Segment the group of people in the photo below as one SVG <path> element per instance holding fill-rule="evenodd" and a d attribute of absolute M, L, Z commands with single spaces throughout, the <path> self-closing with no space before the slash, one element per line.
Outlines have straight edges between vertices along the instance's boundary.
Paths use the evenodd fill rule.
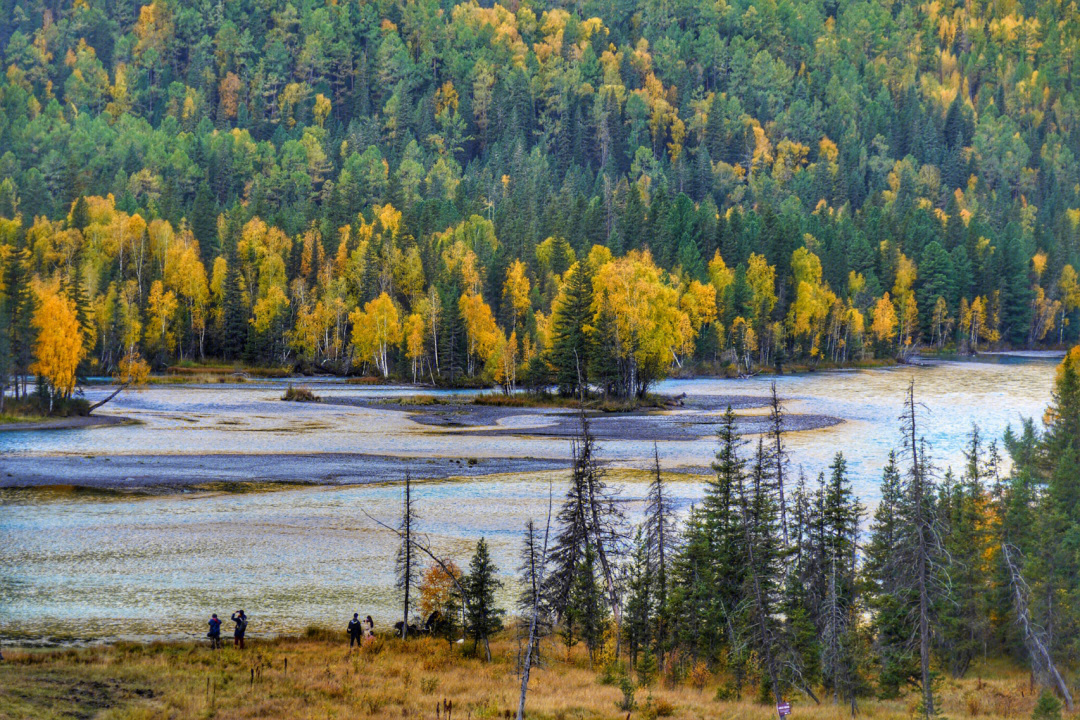
<path fill-rule="evenodd" d="M 244 649 L 244 639 L 248 622 L 247 616 L 242 609 L 232 614 L 231 619 L 235 624 L 233 636 L 234 642 L 234 646 L 240 649 Z M 221 626 L 222 622 L 215 613 L 208 622 L 209 628 L 207 636 L 211 641 L 211 649 L 216 649 L 221 647 Z"/>
<path fill-rule="evenodd" d="M 348 623 L 347 630 L 349 637 L 349 643 L 350 649 L 354 645 L 361 646 L 364 640 L 374 636 L 374 622 L 369 614 L 362 622 L 358 617 L 358 613 L 354 613 L 352 620 Z"/>
<path fill-rule="evenodd" d="M 349 637 L 350 648 L 354 645 L 361 646 L 364 640 L 374 636 L 374 623 L 372 618 L 369 614 L 363 621 L 359 619 L 358 613 L 354 613 L 352 620 L 348 623 L 347 630 Z M 234 647 L 244 650 L 244 639 L 248 623 L 248 618 L 242 609 L 232 614 L 231 619 L 235 624 L 233 635 Z M 221 647 L 221 628 L 222 622 L 214 612 L 208 622 L 209 629 L 207 636 L 211 641 L 211 649 L 217 649 Z"/>

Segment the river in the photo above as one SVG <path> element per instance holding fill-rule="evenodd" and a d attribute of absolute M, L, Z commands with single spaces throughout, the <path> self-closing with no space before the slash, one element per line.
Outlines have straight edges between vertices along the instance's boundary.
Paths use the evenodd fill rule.
<path fill-rule="evenodd" d="M 159 493 L 78 492 L 65 487 L 0 488 L 0 641 L 34 643 L 199 636 L 210 612 L 228 614 L 242 606 L 251 617 L 252 634 L 297 631 L 311 624 L 342 625 L 357 610 L 384 625 L 394 618 L 393 537 L 370 521 L 364 513 L 392 522 L 400 503 L 400 485 L 380 482 L 357 484 L 358 477 L 344 485 L 284 486 L 241 492 L 201 488 Z M 282 382 L 210 386 L 154 386 L 125 394 L 102 410 L 139 423 L 86 429 L 0 433 L 0 479 L 6 466 L 56 468 L 55 484 L 64 486 L 79 463 L 146 463 L 156 473 L 154 458 L 187 463 L 162 465 L 161 472 L 179 473 L 178 467 L 208 468 L 241 458 L 244 479 L 260 480 L 301 457 L 321 457 L 323 465 L 378 454 L 391 469 L 396 455 L 456 464 L 415 487 L 421 526 L 433 545 L 464 567 L 477 537 L 485 536 L 508 585 L 502 599 L 509 606 L 523 524 L 527 518 L 543 519 L 550 482 L 557 502 L 565 490 L 566 471 L 549 469 L 483 474 L 489 458 L 545 460 L 553 467 L 566 461 L 568 440 L 527 434 L 528 429 L 549 423 L 545 415 L 511 414 L 499 420 L 499 429 L 522 434 L 495 436 L 482 428 L 448 429 L 421 424 L 391 407 L 352 407 L 330 404 L 335 399 L 407 395 L 414 389 L 353 386 L 332 382 L 311 383 L 326 404 L 281 403 Z M 1018 426 L 1023 416 L 1039 418 L 1050 399 L 1055 363 L 1046 359 L 999 358 L 996 362 L 942 362 L 929 366 L 787 375 L 775 379 L 790 414 L 837 417 L 840 423 L 787 435 L 793 466 L 814 479 L 839 450 L 847 457 L 854 487 L 867 506 L 875 504 L 881 464 L 898 441 L 897 420 L 908 381 L 914 377 L 923 412 L 923 430 L 938 468 L 961 465 L 963 442 L 975 422 L 987 438 L 999 438 L 1008 425 Z M 662 441 L 657 445 L 679 507 L 684 510 L 702 496 L 701 472 L 715 451 L 715 440 L 705 437 Z M 632 437 L 601 442 L 601 452 L 631 520 L 639 516 L 646 483 L 634 469 L 646 467 L 654 451 L 651 440 Z M 768 394 L 771 377 L 740 380 L 702 379 L 666 381 L 657 387 L 661 394 L 754 399 Z M 648 422 L 683 424 L 694 410 L 676 410 L 649 417 Z M 91 388 L 88 397 L 99 397 L 104 388 Z"/>

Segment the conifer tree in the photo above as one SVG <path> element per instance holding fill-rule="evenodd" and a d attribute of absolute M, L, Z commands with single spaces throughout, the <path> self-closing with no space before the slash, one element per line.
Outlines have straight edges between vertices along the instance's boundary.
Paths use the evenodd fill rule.
<path fill-rule="evenodd" d="M 35 298 L 30 282 L 32 277 L 31 268 L 31 254 L 23 239 L 16 247 L 7 264 L 5 282 L 7 301 L 7 313 L 10 321 L 6 328 L 11 359 L 12 380 L 15 398 L 27 397 L 27 384 L 33 357 L 33 348 L 36 335 L 33 323 L 33 317 L 35 310 Z"/>
<path fill-rule="evenodd" d="M 748 635 L 752 645 L 762 661 L 767 676 L 761 686 L 762 697 L 768 691 L 777 705 L 782 701 L 784 688 L 781 683 L 781 641 L 777 619 L 779 581 L 781 576 L 781 540 L 779 533 L 778 508 L 771 490 L 763 439 L 759 438 L 757 452 L 748 478 L 737 478 L 737 498 L 743 535 L 741 548 L 746 560 L 746 576 L 742 590 L 748 609 L 746 616 Z"/>
<path fill-rule="evenodd" d="M 674 504 L 671 498 L 661 470 L 657 446 L 654 442 L 654 475 L 646 498 L 645 517 L 645 540 L 647 547 L 648 569 L 652 582 L 656 610 L 652 635 L 654 652 L 659 666 L 663 667 L 666 639 L 668 635 L 668 610 L 670 565 L 676 553 L 677 533 Z"/>
<path fill-rule="evenodd" d="M 878 688 L 880 696 L 888 698 L 897 697 L 909 678 L 918 672 L 910 641 L 911 635 L 908 616 L 912 593 L 909 586 L 901 582 L 903 576 L 896 572 L 899 555 L 904 547 L 906 528 L 903 488 L 896 453 L 892 452 L 884 469 L 880 488 L 881 498 L 874 515 L 866 555 L 865 576 L 869 591 L 869 607 L 872 613 L 872 624 L 874 631 L 874 647 L 879 667 Z"/>
<path fill-rule="evenodd" d="M 640 526 L 635 532 L 630 560 L 626 569 L 627 581 L 626 585 L 627 597 L 622 627 L 632 667 L 637 665 L 639 651 L 650 646 L 652 639 L 652 626 L 655 606 L 658 600 L 654 595 L 654 578 L 650 572 L 649 559 L 649 546 Z"/>
<path fill-rule="evenodd" d="M 611 611 L 618 615 L 620 591 L 616 571 L 619 560 L 624 552 L 625 538 L 625 515 L 615 501 L 617 492 L 604 481 L 604 469 L 597 463 L 596 444 L 583 409 L 578 409 L 581 433 L 572 445 L 573 463 L 570 486 L 565 500 L 557 515 L 558 532 L 551 553 L 552 568 L 545 582 L 548 600 L 556 617 L 561 619 L 568 604 L 576 569 L 582 561 L 586 550 L 591 548 L 598 571 L 603 579 L 603 586 Z"/>
<path fill-rule="evenodd" d="M 481 537 L 477 544 L 464 585 L 469 599 L 466 605 L 466 617 L 467 629 L 474 641 L 473 651 L 475 654 L 479 642 L 483 641 L 486 660 L 491 661 L 489 637 L 502 628 L 502 618 L 504 611 L 496 605 L 495 593 L 503 584 L 497 577 L 497 569 L 490 556 L 485 539 Z"/>
<path fill-rule="evenodd" d="M 780 515 L 780 524 L 783 543 L 787 547 L 789 540 L 785 483 L 786 472 L 788 461 L 783 442 L 784 422 L 784 408 L 778 396 L 775 381 L 770 384 L 770 405 L 769 427 L 771 471 L 776 483 Z"/>
<path fill-rule="evenodd" d="M 552 336 L 551 363 L 554 369 L 555 380 L 560 394 L 566 397 L 572 397 L 587 389 L 588 385 L 590 364 L 590 341 L 585 329 L 591 319 L 592 299 L 592 281 L 587 272 L 585 264 L 578 262 L 567 271 L 564 300 L 554 309 Z"/>
<path fill-rule="evenodd" d="M 582 559 L 575 568 L 569 595 L 564 632 L 583 641 L 588 649 L 591 669 L 597 650 L 602 646 L 608 610 L 601 581 L 597 578 L 597 554 L 592 545 L 586 545 Z"/>
<path fill-rule="evenodd" d="M 951 560 L 950 591 L 937 610 L 941 625 L 938 644 L 946 668 L 953 677 L 963 677 L 972 661 L 984 650 L 989 639 L 988 604 L 990 570 L 986 559 L 992 556 L 992 539 L 986 531 L 992 524 L 988 512 L 989 508 L 984 479 L 989 473 L 987 467 L 988 461 L 978 427 L 974 427 L 970 435 L 965 454 L 965 468 L 963 476 L 958 480 L 949 471 L 943 481 L 940 494 L 944 549 Z"/>

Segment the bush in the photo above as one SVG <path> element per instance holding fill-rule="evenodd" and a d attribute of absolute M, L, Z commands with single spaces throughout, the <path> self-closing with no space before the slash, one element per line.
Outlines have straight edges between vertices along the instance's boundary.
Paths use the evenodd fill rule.
<path fill-rule="evenodd" d="M 623 676 L 619 684 L 619 688 L 623 694 L 623 698 L 616 703 L 617 709 L 624 712 L 631 712 L 636 706 L 635 696 L 636 686 L 629 676 Z"/>
<path fill-rule="evenodd" d="M 1048 689 L 1044 689 L 1038 699 L 1032 714 L 1032 720 L 1062 720 L 1061 710 L 1062 704 L 1054 694 Z"/>
<path fill-rule="evenodd" d="M 320 398 L 313 393 L 310 389 L 302 386 L 294 386 L 290 384 L 281 399 L 285 401 L 300 402 L 319 402 Z"/>

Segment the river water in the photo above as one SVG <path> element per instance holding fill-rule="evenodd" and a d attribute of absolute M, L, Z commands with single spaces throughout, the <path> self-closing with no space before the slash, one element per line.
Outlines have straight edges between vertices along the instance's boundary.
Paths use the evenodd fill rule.
<path fill-rule="evenodd" d="M 353 611 L 373 615 L 383 626 L 394 618 L 393 539 L 364 513 L 392 522 L 400 505 L 400 486 L 388 484 L 278 488 L 255 492 L 199 491 L 158 495 L 94 494 L 59 488 L 0 490 L 0 640 L 27 643 L 202 635 L 209 612 L 227 614 L 242 606 L 251 618 L 251 634 L 300 630 L 310 624 L 343 625 Z M 109 413 L 140 420 L 139 424 L 77 430 L 0 433 L 0 474 L 4 457 L 19 458 L 181 454 L 204 455 L 211 464 L 215 453 L 250 453 L 253 480 L 280 453 L 353 453 L 452 458 L 501 457 L 566 458 L 569 443 L 563 438 L 484 435 L 482 427 L 464 436 L 414 422 L 394 409 L 280 403 L 281 383 L 217 386 L 157 386 L 125 394 L 108 406 Z M 897 418 L 911 377 L 924 407 L 923 429 L 938 467 L 961 465 L 964 438 L 976 422 L 986 438 L 995 438 L 1025 417 L 1039 418 L 1050 399 L 1055 364 L 1052 360 L 1003 358 L 996 362 L 944 362 L 929 366 L 782 376 L 775 381 L 790 413 L 826 415 L 842 419 L 836 426 L 788 434 L 793 465 L 813 479 L 840 450 L 848 459 L 854 487 L 869 507 L 876 502 L 880 466 L 898 441 Z M 415 491 L 421 526 L 435 548 L 465 565 L 477 538 L 484 535 L 508 584 L 502 599 L 509 605 L 523 524 L 530 517 L 543 521 L 550 483 L 557 502 L 566 488 L 564 470 L 420 482 Z M 646 483 L 633 469 L 647 466 L 653 444 L 634 439 L 603 442 L 601 449 L 631 520 L 639 516 Z M 771 377 L 740 380 L 699 379 L 662 382 L 657 391 L 673 395 L 766 396 Z M 716 447 L 712 438 L 661 442 L 659 450 L 664 467 L 676 471 L 707 466 Z M 407 394 L 410 390 L 320 383 L 315 390 L 325 398 Z M 683 510 L 702 496 L 700 475 L 673 474 L 672 491 Z M 503 419 L 500 425 L 524 429 L 547 420 L 523 415 Z M 679 410 L 657 418 L 657 422 L 680 422 Z"/>

